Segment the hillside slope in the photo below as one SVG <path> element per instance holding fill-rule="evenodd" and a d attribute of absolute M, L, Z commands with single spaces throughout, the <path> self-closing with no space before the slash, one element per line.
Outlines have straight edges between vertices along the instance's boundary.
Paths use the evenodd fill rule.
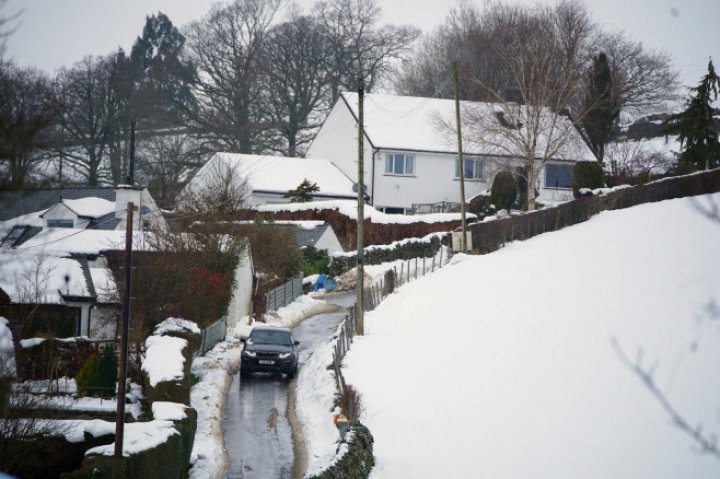
<path fill-rule="evenodd" d="M 636 478 L 719 477 L 720 458 L 699 454 L 689 437 L 675 426 L 650 392 L 620 359 L 614 341 L 633 360 L 648 368 L 654 366 L 656 383 L 691 424 L 703 424 L 705 433 L 720 435 L 720 380 L 720 318 L 711 318 L 706 309 L 710 300 L 720 301 L 720 226 L 699 214 L 687 198 L 603 213 L 586 223 L 511 245 L 490 255 L 468 257 L 432 275 L 406 285 L 366 316 L 366 336 L 357 338 L 345 361 L 345 379 L 363 395 L 361 419 L 374 434 L 377 463 L 372 478 L 480 478 Z"/>

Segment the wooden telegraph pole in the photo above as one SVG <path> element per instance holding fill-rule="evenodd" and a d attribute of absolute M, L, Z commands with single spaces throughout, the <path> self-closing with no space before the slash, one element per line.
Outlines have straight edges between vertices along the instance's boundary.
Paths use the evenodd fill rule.
<path fill-rule="evenodd" d="M 356 306 L 357 310 L 356 325 L 356 333 L 361 335 L 364 334 L 364 160 L 364 130 L 363 126 L 364 120 L 364 82 L 361 76 L 358 81 L 358 192 L 357 225 L 357 265 Z"/>
<path fill-rule="evenodd" d="M 455 102 L 456 124 L 458 151 L 458 159 L 460 191 L 461 214 L 462 234 L 461 246 L 462 252 L 467 252 L 466 238 L 467 236 L 466 213 L 465 198 L 464 171 L 464 164 L 462 140 L 460 107 L 459 100 L 459 77 L 457 60 L 453 64 L 454 90 Z"/>
<path fill-rule="evenodd" d="M 119 362 L 117 403 L 115 444 L 114 455 L 116 462 L 118 468 L 123 455 L 124 428 L 125 412 L 125 396 L 127 376 L 129 317 L 131 290 L 132 243 L 133 219 L 134 204 L 128 201 L 126 216 L 126 239 L 124 272 L 125 274 L 125 286 L 123 302 L 121 333 L 121 340 Z"/>

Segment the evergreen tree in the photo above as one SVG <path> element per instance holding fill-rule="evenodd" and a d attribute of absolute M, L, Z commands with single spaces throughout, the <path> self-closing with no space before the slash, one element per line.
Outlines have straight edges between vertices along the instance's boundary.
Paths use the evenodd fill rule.
<path fill-rule="evenodd" d="M 589 74 L 589 90 L 585 102 L 586 114 L 582 122 L 584 131 L 586 135 L 591 149 L 600 162 L 604 161 L 605 146 L 610 140 L 615 123 L 619 115 L 619 109 L 612 93 L 613 89 L 612 76 L 607 57 L 603 52 L 593 58 L 593 64 Z"/>
<path fill-rule="evenodd" d="M 320 190 L 320 189 L 316 183 L 310 183 L 308 179 L 304 179 L 302 183 L 294 190 L 289 190 L 282 198 L 290 198 L 290 202 L 296 203 L 299 202 L 308 202 L 312 201 L 312 195 Z"/>
<path fill-rule="evenodd" d="M 720 166 L 720 142 L 718 138 L 718 126 L 713 117 L 718 114 L 718 110 L 711 105 L 717 99 L 720 80 L 710 59 L 708 66 L 708 71 L 699 82 L 698 86 L 691 89 L 692 94 L 687 101 L 685 110 L 667 119 L 664 125 L 665 134 L 677 134 L 682 148 L 678 158 L 681 171 L 692 171 L 713 168 Z"/>
<path fill-rule="evenodd" d="M 152 127 L 165 127 L 182 123 L 183 116 L 194 108 L 195 102 L 191 87 L 195 77 L 195 68 L 181 59 L 186 39 L 165 14 L 160 12 L 156 15 L 147 16 L 142 35 L 135 41 L 130 54 L 130 70 L 126 73 L 131 76 L 135 87 L 132 107 L 134 116 L 137 116 Z"/>

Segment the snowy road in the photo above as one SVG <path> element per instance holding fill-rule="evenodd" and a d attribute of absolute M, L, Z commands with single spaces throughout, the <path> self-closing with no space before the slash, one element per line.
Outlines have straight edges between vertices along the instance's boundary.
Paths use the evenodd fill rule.
<path fill-rule="evenodd" d="M 235 375 L 228 394 L 224 420 L 225 445 L 230 457 L 230 466 L 227 477 L 232 479 L 269 478 L 291 479 L 293 475 L 293 444 L 290 424 L 287 415 L 290 385 L 284 377 L 269 375 L 256 375 L 251 378 L 240 380 L 239 375 Z M 300 368 L 305 363 L 315 349 L 326 341 L 336 330 L 338 325 L 345 316 L 345 309 L 336 312 L 316 315 L 309 318 L 293 329 L 294 339 L 300 342 Z M 354 304 L 355 298 L 354 293 L 343 293 L 322 298 L 328 302 L 345 308 Z"/>

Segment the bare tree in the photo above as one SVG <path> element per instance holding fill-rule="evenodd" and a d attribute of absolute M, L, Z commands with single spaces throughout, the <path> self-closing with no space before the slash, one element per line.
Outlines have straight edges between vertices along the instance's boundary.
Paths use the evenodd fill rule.
<path fill-rule="evenodd" d="M 668 103 L 678 100 L 678 73 L 672 66 L 672 60 L 668 53 L 661 51 L 648 50 L 639 42 L 631 40 L 622 32 L 599 32 L 593 43 L 597 49 L 606 52 L 611 68 L 614 101 L 620 108 L 624 115 L 640 115 L 654 112 L 667 106 Z"/>
<path fill-rule="evenodd" d="M 236 0 L 226 5 L 216 4 L 208 15 L 201 20 L 190 25 L 187 31 L 189 60 L 198 68 L 198 74 L 194 88 L 198 103 L 197 111 L 192 114 L 191 122 L 205 135 L 211 146 L 215 150 L 245 153 L 256 153 L 265 150 L 263 136 L 265 128 L 258 102 L 261 97 L 259 77 L 260 73 L 259 59 L 267 31 L 281 0 Z"/>
<path fill-rule="evenodd" d="M 289 19 L 271 29 L 262 52 L 263 96 L 262 110 L 269 120 L 269 126 L 280 133 L 283 141 L 272 149 L 291 157 L 295 157 L 312 138 L 312 134 L 320 125 L 329 106 L 327 95 L 329 74 L 328 50 L 330 45 L 324 28 L 315 18 L 292 11 Z"/>
<path fill-rule="evenodd" d="M 169 208 L 175 204 L 176 197 L 182 188 L 186 179 L 200 167 L 205 156 L 195 137 L 183 131 L 169 134 L 156 134 L 144 139 L 139 143 L 138 154 L 138 170 L 147 180 L 148 189 L 159 206 Z"/>
<path fill-rule="evenodd" d="M 490 154 L 513 158 L 520 162 L 522 174 L 526 178 L 528 210 L 535 209 L 536 187 L 540 174 L 549 160 L 578 158 L 582 145 L 574 125 L 567 115 L 567 108 L 577 97 L 582 78 L 582 70 L 573 67 L 582 53 L 581 29 L 585 26 L 573 23 L 573 12 L 568 13 L 562 5 L 554 8 L 538 7 L 532 11 L 511 11 L 512 15 L 500 16 L 503 22 L 499 31 L 503 37 L 502 41 L 486 45 L 501 62 L 512 85 L 512 102 L 508 101 L 507 88 L 500 89 L 481 78 L 474 79 L 479 89 L 493 100 L 494 104 L 468 104 L 464 109 L 464 128 L 470 144 L 474 143 Z"/>
<path fill-rule="evenodd" d="M 218 157 L 217 157 L 206 164 L 186 187 L 178 198 L 177 207 L 180 216 L 196 221 L 201 217 L 212 218 L 225 221 L 231 219 L 235 213 L 245 207 L 248 192 L 247 179 L 240 176 L 238 172 Z"/>
<path fill-rule="evenodd" d="M 493 91 L 505 92 L 504 99 L 512 99 L 516 89 L 514 74 L 506 66 L 503 57 L 497 54 L 505 42 L 521 34 L 512 30 L 521 27 L 532 16 L 541 24 L 548 20 L 545 8 L 515 6 L 489 1 L 478 7 L 469 3 L 461 3 L 451 11 L 446 21 L 434 32 L 425 38 L 410 60 L 401 66 L 395 87 L 400 93 L 412 95 L 452 97 L 452 93 L 446 80 L 450 74 L 452 61 L 458 61 L 461 66 L 461 91 L 464 99 L 480 101 L 495 101 L 494 96 L 481 86 L 485 85 Z M 566 0 L 557 4 L 551 19 L 557 36 L 555 50 L 558 74 L 565 76 L 588 70 L 593 57 L 601 53 L 607 54 L 612 74 L 613 100 L 619 110 L 629 114 L 648 113 L 677 98 L 677 74 L 668 55 L 661 51 L 649 50 L 640 43 L 630 40 L 624 32 L 608 32 L 593 21 L 587 8 L 577 0 Z M 576 87 L 577 94 L 568 105 L 574 113 L 583 109 L 581 92 L 587 90 L 587 77 Z M 472 79 L 481 80 L 479 84 Z"/>
<path fill-rule="evenodd" d="M 42 159 L 38 151 L 44 135 L 55 118 L 56 111 L 54 104 L 52 88 L 48 80 L 40 71 L 32 69 L 21 69 L 11 63 L 3 63 L 0 67 L 0 165 L 4 166 L 0 172 L 0 183 L 20 187 L 27 182 L 35 164 Z"/>
<path fill-rule="evenodd" d="M 704 431 L 702 425 L 693 426 L 684 414 L 679 411 L 657 384 L 654 378 L 654 366 L 647 367 L 643 365 L 640 359 L 642 355 L 640 351 L 638 360 L 632 361 L 620 346 L 616 339 L 613 338 L 612 345 L 618 357 L 625 366 L 638 378 L 657 401 L 670 418 L 673 424 L 688 436 L 703 454 L 710 454 L 720 461 L 720 450 L 717 437 L 711 433 Z"/>
<path fill-rule="evenodd" d="M 611 174 L 616 177 L 622 177 L 642 183 L 649 181 L 652 177 L 665 173 L 676 162 L 672 155 L 655 149 L 650 141 L 642 139 L 637 141 L 619 141 L 608 144 L 605 151 L 605 157 L 608 161 Z"/>
<path fill-rule="evenodd" d="M 315 15 L 324 26 L 329 37 L 330 47 L 328 53 L 330 57 L 329 75 L 331 99 L 335 101 L 341 91 L 353 91 L 357 89 L 357 79 L 363 77 L 366 91 L 372 91 L 383 75 L 391 69 L 393 61 L 401 59 L 419 35 L 419 29 L 406 25 L 378 25 L 381 17 L 381 9 L 374 0 L 322 0 L 315 5 L 313 10 Z"/>
<path fill-rule="evenodd" d="M 124 133 L 122 128 L 125 115 L 126 99 L 117 86 L 118 74 L 116 58 L 112 57 L 87 57 L 69 69 L 62 69 L 58 75 L 58 91 L 61 132 L 61 143 L 55 146 L 54 151 L 65 163 L 70 165 L 83 177 L 89 185 L 96 185 L 110 176 L 108 158 L 109 147 Z"/>
<path fill-rule="evenodd" d="M 16 30 L 19 24 L 17 23 L 23 12 L 22 10 L 7 15 L 2 11 L 6 9 L 7 0 L 0 0 L 0 57 L 1 59 L 5 52 L 7 38 Z"/>

